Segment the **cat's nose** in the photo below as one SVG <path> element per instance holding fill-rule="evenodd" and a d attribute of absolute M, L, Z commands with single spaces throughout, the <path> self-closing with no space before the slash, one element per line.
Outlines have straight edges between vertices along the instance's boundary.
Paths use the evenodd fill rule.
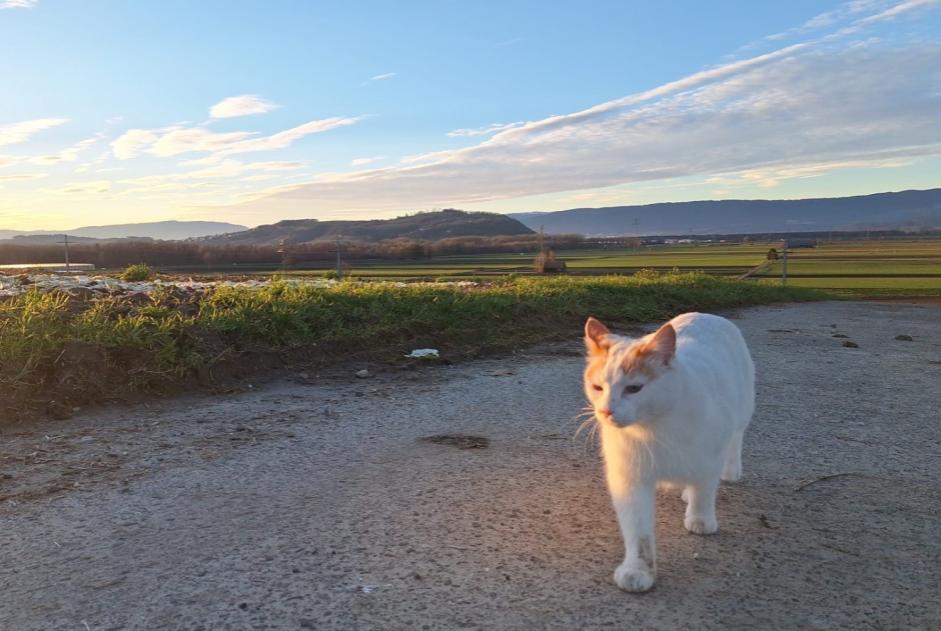
<path fill-rule="evenodd" d="M 612 411 L 609 409 L 603 409 L 599 410 L 599 412 L 602 416 L 609 417 L 613 415 Z"/>

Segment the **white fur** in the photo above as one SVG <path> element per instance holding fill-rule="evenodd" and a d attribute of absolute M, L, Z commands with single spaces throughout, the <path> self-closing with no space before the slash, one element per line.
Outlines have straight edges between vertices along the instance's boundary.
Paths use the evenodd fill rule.
<path fill-rule="evenodd" d="M 686 313 L 669 321 L 675 332 L 675 353 L 671 357 L 672 337 L 649 335 L 636 341 L 611 334 L 595 321 L 605 335 L 599 337 L 590 320 L 586 330 L 590 365 L 597 363 L 594 371 L 586 370 L 585 389 L 599 423 L 608 484 L 625 544 L 625 558 L 613 576 L 619 587 L 628 591 L 646 591 L 652 587 L 656 577 L 656 555 L 654 526 L 655 488 L 659 484 L 683 489 L 683 498 L 687 503 L 684 525 L 689 532 L 708 535 L 716 531 L 715 499 L 720 480 L 734 481 L 740 479 L 742 437 L 754 411 L 754 367 L 744 339 L 736 326 L 727 320 L 710 314 Z M 644 355 L 646 370 L 624 374 L 623 361 L 645 345 L 662 339 L 665 348 Z M 640 392 L 624 394 L 624 387 L 642 385 Z"/>

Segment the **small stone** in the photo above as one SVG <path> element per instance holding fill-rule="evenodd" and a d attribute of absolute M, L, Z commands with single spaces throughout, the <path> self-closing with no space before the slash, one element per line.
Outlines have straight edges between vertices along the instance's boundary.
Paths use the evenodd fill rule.
<path fill-rule="evenodd" d="M 905 334 L 902 334 L 895 336 L 894 340 L 903 341 L 913 341 L 913 337 L 910 335 Z"/>
<path fill-rule="evenodd" d="M 371 373 L 366 369 L 363 369 L 356 372 L 355 375 L 358 378 L 364 379 L 370 377 Z"/>
<path fill-rule="evenodd" d="M 847 338 L 850 336 L 843 334 L 838 333 L 831 336 L 834 338 Z"/>
<path fill-rule="evenodd" d="M 843 348 L 844 347 L 849 348 L 859 348 L 858 344 L 849 340 L 847 340 L 842 343 Z"/>

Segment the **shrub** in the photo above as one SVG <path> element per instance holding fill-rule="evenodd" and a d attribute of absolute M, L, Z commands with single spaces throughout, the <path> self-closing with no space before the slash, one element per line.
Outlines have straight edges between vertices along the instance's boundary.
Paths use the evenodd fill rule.
<path fill-rule="evenodd" d="M 149 280 L 152 276 L 152 271 L 149 266 L 143 263 L 136 264 L 133 264 L 127 267 L 121 276 L 122 280 L 130 282 L 139 282 Z"/>

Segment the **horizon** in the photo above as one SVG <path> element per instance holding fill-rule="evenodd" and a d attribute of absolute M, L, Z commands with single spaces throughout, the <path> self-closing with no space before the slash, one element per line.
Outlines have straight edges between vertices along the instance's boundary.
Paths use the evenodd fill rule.
<path fill-rule="evenodd" d="M 0 60 L 7 88 L 0 120 L 0 230 L 44 231 L 86 226 L 167 221 L 219 221 L 252 226 L 288 219 L 349 220 L 392 217 L 434 208 L 513 213 L 694 201 L 841 197 L 938 188 L 941 161 L 941 0 L 861 0 L 757 6 L 733 2 L 665 8 L 649 2 L 626 6 L 613 2 L 590 14 L 569 6 L 534 14 L 535 3 L 510 3 L 496 17 L 490 8 L 413 2 L 392 7 L 373 2 L 368 12 L 267 2 L 262 9 L 214 2 L 123 6 L 97 1 L 73 5 L 49 0 L 0 0 L 0 35 L 12 53 Z"/>
<path fill-rule="evenodd" d="M 336 219 L 338 221 L 367 221 L 373 219 L 393 219 L 426 213 L 447 211 L 476 212 L 513 215 L 542 214 L 572 210 L 599 210 L 608 208 L 631 207 L 641 207 L 654 205 L 711 202 L 762 202 L 815 200 L 824 199 L 841 199 L 849 197 L 858 197 L 915 192 L 926 192 L 934 190 L 941 190 L 941 186 L 930 189 L 906 189 L 894 191 L 886 191 L 850 196 L 804 198 L 732 198 L 653 202 L 635 205 L 595 206 L 574 207 L 550 211 L 521 211 L 513 213 L 496 213 L 492 211 L 469 210 L 458 208 L 438 208 L 404 211 L 398 214 L 379 217 L 344 218 Z M 80 229 L 103 228 L 125 225 L 135 226 L 170 223 L 228 223 L 232 225 L 240 225 L 220 219 L 171 219 L 142 222 L 126 222 L 111 224 L 84 224 L 60 230 L 64 234 Z M 313 217 L 300 217 L 288 219 L 278 219 L 261 224 L 241 225 L 249 230 L 260 226 L 277 224 L 283 221 L 335 221 L 331 219 L 321 219 Z M 0 228 L 0 232 L 22 232 L 24 236 L 32 236 L 50 232 L 55 233 L 60 231 L 39 229 L 34 231 L 6 228 Z M 860 230 L 848 229 L 842 232 L 856 232 Z M 831 232 L 840 232 L 840 230 L 824 230 Z M 807 232 L 818 232 L 818 230 L 810 230 Z M 885 229 L 892 232 L 897 229 Z M 931 228 L 926 231 L 937 231 Z"/>

